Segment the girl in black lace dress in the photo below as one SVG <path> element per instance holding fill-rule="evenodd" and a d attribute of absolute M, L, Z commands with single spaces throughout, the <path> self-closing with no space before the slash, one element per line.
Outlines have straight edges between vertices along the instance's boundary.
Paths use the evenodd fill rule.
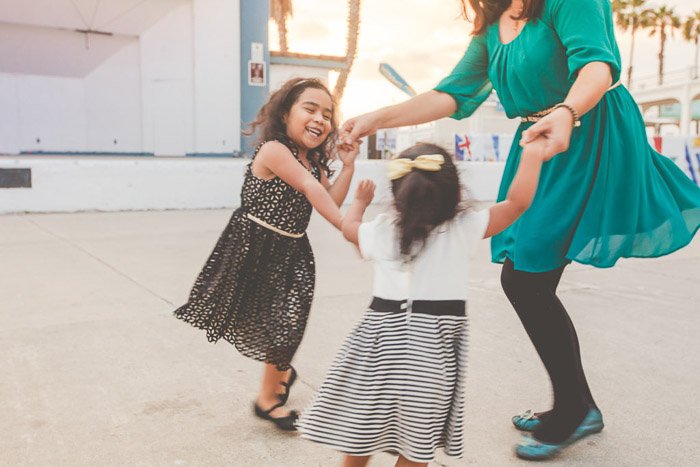
<path fill-rule="evenodd" d="M 293 79 L 272 95 L 260 111 L 252 127 L 259 139 L 252 161 L 247 168 L 241 194 L 241 207 L 235 211 L 193 287 L 188 302 L 174 312 L 176 317 L 206 331 L 209 341 L 215 342 L 222 338 L 233 344 L 244 355 L 265 363 L 263 383 L 255 404 L 255 415 L 273 422 L 281 429 L 293 430 L 297 412 L 283 410 L 296 374 L 290 364 L 303 336 L 314 292 L 315 276 L 314 256 L 305 233 L 313 207 L 338 229 L 342 220 L 339 208 L 346 196 L 353 175 L 357 146 L 338 148 L 337 153 L 344 165 L 335 182 L 330 184 L 329 154 L 334 151 L 336 125 L 332 97 L 325 85 L 315 79 Z"/>

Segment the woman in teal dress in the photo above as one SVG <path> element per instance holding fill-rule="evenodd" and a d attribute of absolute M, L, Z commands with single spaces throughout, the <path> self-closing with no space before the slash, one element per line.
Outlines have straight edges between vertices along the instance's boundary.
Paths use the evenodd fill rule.
<path fill-rule="evenodd" d="M 576 330 L 555 292 L 565 266 L 572 261 L 603 268 L 612 267 L 622 257 L 656 257 L 670 253 L 688 244 L 700 225 L 700 190 L 671 160 L 655 152 L 648 144 L 642 115 L 627 89 L 619 84 L 621 61 L 614 34 L 610 0 L 469 0 L 474 13 L 474 34 L 466 53 L 449 76 L 442 80 L 434 89 L 395 106 L 386 107 L 347 121 L 342 130 L 348 143 L 381 129 L 418 124 L 449 116 L 458 119 L 469 117 L 495 89 L 508 117 L 523 117 L 514 139 L 522 145 L 537 138 L 545 138 L 548 152 L 559 155 L 544 165 L 537 194 L 530 209 L 513 225 L 491 240 L 493 262 L 503 263 L 502 285 L 549 374 L 555 396 L 552 410 L 537 414 L 531 412 L 512 418 L 517 428 L 532 432 L 515 449 L 520 457 L 538 459 L 551 457 L 573 442 L 604 427 L 602 416 L 592 397 L 582 367 Z M 498 201 L 504 199 L 519 163 L 522 147 L 516 143 L 511 149 L 500 187 Z"/>

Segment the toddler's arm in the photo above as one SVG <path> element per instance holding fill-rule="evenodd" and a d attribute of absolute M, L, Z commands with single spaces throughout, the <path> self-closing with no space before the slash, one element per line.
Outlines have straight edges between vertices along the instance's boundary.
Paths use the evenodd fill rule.
<path fill-rule="evenodd" d="M 339 145 L 337 148 L 338 158 L 342 163 L 342 169 L 332 185 L 324 172 L 322 174 L 321 182 L 335 202 L 338 207 L 342 206 L 348 192 L 354 174 L 355 164 L 355 160 L 359 152 L 360 143 L 358 142 L 351 145 Z"/>
<path fill-rule="evenodd" d="M 511 185 L 505 200 L 492 206 L 489 211 L 489 223 L 483 238 L 490 237 L 499 233 L 516 221 L 519 216 L 529 208 L 536 193 L 542 164 L 554 156 L 545 156 L 546 140 L 543 136 L 524 145 L 517 172 Z"/>
<path fill-rule="evenodd" d="M 374 196 L 375 186 L 374 182 L 367 180 L 362 180 L 359 184 L 356 190 L 355 197 L 348 211 L 342 221 L 341 230 L 346 240 L 358 246 L 358 231 L 362 222 L 362 218 L 366 209 L 371 203 Z"/>

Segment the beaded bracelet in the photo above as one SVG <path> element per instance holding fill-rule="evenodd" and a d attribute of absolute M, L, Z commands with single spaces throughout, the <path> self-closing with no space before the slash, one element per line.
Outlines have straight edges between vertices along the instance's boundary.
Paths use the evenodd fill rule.
<path fill-rule="evenodd" d="M 581 124 L 579 115 L 577 111 L 571 106 L 565 103 L 559 103 L 553 107 L 553 111 L 559 108 L 564 108 L 568 110 L 571 114 L 573 118 L 573 127 L 579 127 Z"/>

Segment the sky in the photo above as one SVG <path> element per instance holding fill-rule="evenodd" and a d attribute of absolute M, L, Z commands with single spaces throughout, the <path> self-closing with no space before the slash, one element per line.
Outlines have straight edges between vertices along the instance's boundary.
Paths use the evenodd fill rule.
<path fill-rule="evenodd" d="M 346 118 L 406 99 L 405 94 L 395 88 L 378 73 L 378 65 L 383 62 L 390 63 L 419 93 L 431 89 L 448 73 L 461 57 L 470 39 L 471 25 L 460 16 L 459 0 L 364 0 L 362 4 L 360 35 L 358 54 L 352 69 L 341 108 L 342 117 Z M 294 15 L 289 24 L 288 39 L 290 51 L 314 54 L 345 55 L 347 0 L 294 0 Z M 648 32 L 637 33 L 634 77 L 654 76 L 658 66 L 659 37 L 648 37 Z M 665 70 L 670 71 L 692 66 L 695 50 L 694 45 L 683 40 L 678 32 L 674 38 L 669 38 L 666 48 Z M 699 8 L 698 0 L 664 0 L 660 2 L 650 1 L 651 6 L 665 4 L 674 7 L 682 17 Z M 629 34 L 616 30 L 617 38 L 623 60 L 623 69 L 627 68 L 630 43 Z M 271 49 L 277 48 L 276 27 L 271 23 Z"/>

